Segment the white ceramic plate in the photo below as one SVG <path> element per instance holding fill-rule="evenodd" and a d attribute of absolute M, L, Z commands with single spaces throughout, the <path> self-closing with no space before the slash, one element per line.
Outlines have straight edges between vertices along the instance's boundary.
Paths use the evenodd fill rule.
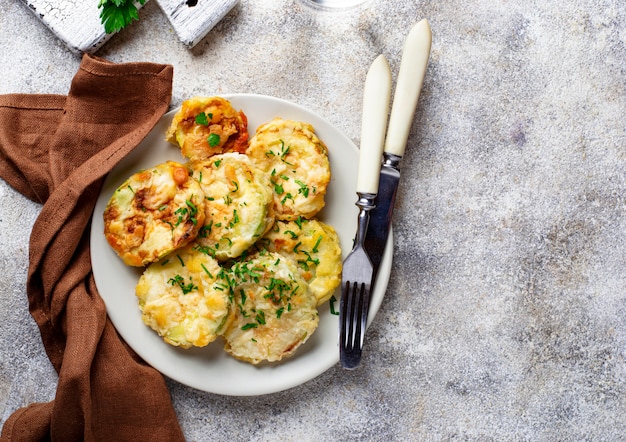
<path fill-rule="evenodd" d="M 153 331 L 142 322 L 134 290 L 143 269 L 127 267 L 106 242 L 102 215 L 109 199 L 117 187 L 132 174 L 170 159 L 181 162 L 185 162 L 178 148 L 166 142 L 163 136 L 173 116 L 174 111 L 166 114 L 141 144 L 112 170 L 105 182 L 95 208 L 91 233 L 91 258 L 96 285 L 107 307 L 108 315 L 124 340 L 148 363 L 165 375 L 188 386 L 211 393 L 236 396 L 248 396 L 273 393 L 299 385 L 319 375 L 339 361 L 338 330 L 338 316 L 331 314 L 328 302 L 320 308 L 320 321 L 318 329 L 304 345 L 300 347 L 294 356 L 279 363 L 255 366 L 234 359 L 223 350 L 220 338 L 204 348 L 182 349 L 168 345 Z M 243 95 L 225 95 L 237 109 L 242 109 L 248 118 L 251 137 L 259 125 L 279 116 L 284 118 L 309 122 L 313 125 L 318 136 L 328 147 L 332 178 L 327 191 L 326 206 L 317 218 L 336 228 L 340 240 L 344 259 L 350 251 L 356 230 L 358 210 L 355 204 L 357 197 L 355 192 L 358 158 L 358 149 L 349 139 L 324 119 L 302 107 L 286 101 L 266 96 Z M 373 319 L 381 304 L 390 275 L 393 239 L 390 235 L 370 305 L 369 324 Z M 340 289 L 334 295 L 339 300 Z M 335 302 L 335 310 L 339 310 L 339 303 Z"/>

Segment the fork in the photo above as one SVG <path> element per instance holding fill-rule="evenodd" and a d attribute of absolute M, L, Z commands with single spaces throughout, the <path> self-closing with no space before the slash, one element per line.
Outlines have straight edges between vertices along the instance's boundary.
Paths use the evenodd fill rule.
<path fill-rule="evenodd" d="M 360 363 L 369 309 L 370 294 L 372 289 L 373 271 L 372 263 L 363 246 L 369 220 L 369 211 L 375 207 L 375 198 L 377 194 L 383 147 L 388 114 L 391 90 L 391 73 L 386 58 L 381 54 L 374 61 L 368 71 L 364 87 L 360 153 L 356 188 L 358 199 L 356 203 L 359 209 L 357 231 L 353 248 L 343 263 L 342 286 L 339 321 L 340 360 L 343 368 L 355 369 Z"/>

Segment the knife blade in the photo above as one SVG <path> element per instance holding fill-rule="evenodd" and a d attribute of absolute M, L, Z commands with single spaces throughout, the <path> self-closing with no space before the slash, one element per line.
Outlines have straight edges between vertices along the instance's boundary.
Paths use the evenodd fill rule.
<path fill-rule="evenodd" d="M 410 31 L 405 41 L 388 126 L 379 181 L 379 186 L 374 209 L 370 213 L 370 219 L 364 245 L 373 265 L 374 276 L 372 284 L 374 284 L 385 249 L 390 230 L 397 189 L 400 178 L 400 163 L 405 150 L 407 141 L 427 67 L 432 39 L 431 29 L 427 20 L 422 18 Z"/>

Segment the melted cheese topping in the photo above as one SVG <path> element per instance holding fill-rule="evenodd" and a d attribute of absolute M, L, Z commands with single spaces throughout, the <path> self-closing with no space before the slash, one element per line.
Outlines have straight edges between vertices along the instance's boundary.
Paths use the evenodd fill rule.
<path fill-rule="evenodd" d="M 233 291 L 236 305 L 235 319 L 224 333 L 226 351 L 236 358 L 255 364 L 265 361 L 271 362 L 278 361 L 293 354 L 312 334 L 318 326 L 319 318 L 316 307 L 317 299 L 308 289 L 308 285 L 300 275 L 295 263 L 289 259 L 273 253 L 266 253 L 236 264 L 231 270 L 234 277 Z"/>
<path fill-rule="evenodd" d="M 143 322 L 157 332 L 169 344 L 185 348 L 206 346 L 220 335 L 225 339 L 224 349 L 235 358 L 255 364 L 278 361 L 293 354 L 314 332 L 319 322 L 317 307 L 330 298 L 340 284 L 342 267 L 339 239 L 333 228 L 313 218 L 324 207 L 326 190 L 331 178 L 327 149 L 310 124 L 277 118 L 261 126 L 248 145 L 247 116 L 221 97 L 197 97 L 185 101 L 166 132 L 167 140 L 180 146 L 182 154 L 190 160 L 186 166 L 171 161 L 133 175 L 116 190 L 104 213 L 106 239 L 128 266 L 148 266 L 135 287 Z"/>
<path fill-rule="evenodd" d="M 176 113 L 166 134 L 166 140 L 179 146 L 183 155 L 192 160 L 204 160 L 216 154 L 232 151 L 243 153 L 246 149 L 248 140 L 247 119 L 243 112 L 235 110 L 229 101 L 220 97 L 195 97 L 183 102 L 180 110 Z"/>
<path fill-rule="evenodd" d="M 270 177 L 274 192 L 274 209 L 278 220 L 294 220 L 301 216 L 307 218 L 313 217 L 324 207 L 326 190 L 330 180 L 330 168 L 326 146 L 315 134 L 312 125 L 305 123 L 277 118 L 259 127 L 251 140 L 246 152 Z"/>
<path fill-rule="evenodd" d="M 267 175 L 256 167 L 246 155 L 233 153 L 214 156 L 210 160 L 193 163 L 193 176 L 199 183 L 206 197 L 205 204 L 205 222 L 198 235 L 197 241 L 207 252 L 221 261 L 239 256 L 262 236 L 272 226 L 274 219 L 272 208 L 273 195 Z"/>
<path fill-rule="evenodd" d="M 202 347 L 215 340 L 232 320 L 234 312 L 228 290 L 224 290 L 224 283 L 221 279 L 222 272 L 218 263 L 211 257 L 198 251 L 193 245 L 189 245 L 173 253 L 161 262 L 154 263 L 145 270 L 136 287 L 136 294 L 138 298 L 143 322 L 157 332 L 169 344 L 186 348 L 193 346 Z"/>
<path fill-rule="evenodd" d="M 199 184 L 190 177 L 186 167 L 176 162 L 168 161 L 147 170 L 134 174 L 118 188 L 110 199 L 103 215 L 106 240 L 128 266 L 143 266 L 156 261 L 177 248 L 185 245 L 195 238 L 205 219 L 204 196 Z"/>
<path fill-rule="evenodd" d="M 338 236 L 332 227 L 317 220 L 303 220 L 286 222 L 278 221 L 259 243 L 259 247 L 263 247 L 295 261 L 301 274 L 308 284 L 310 289 L 317 298 L 317 304 L 320 305 L 328 300 L 333 294 L 341 282 L 342 264 L 341 250 Z"/>

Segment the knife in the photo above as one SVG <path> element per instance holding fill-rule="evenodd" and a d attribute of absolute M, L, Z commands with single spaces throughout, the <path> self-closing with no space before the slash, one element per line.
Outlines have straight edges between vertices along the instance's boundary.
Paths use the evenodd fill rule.
<path fill-rule="evenodd" d="M 358 198 L 356 204 L 359 208 L 357 231 L 352 251 L 343 262 L 339 322 L 339 344 L 341 367 L 348 369 L 355 369 L 360 363 L 369 309 L 371 282 L 374 278 L 373 267 L 363 245 L 369 221 L 369 212 L 373 209 L 380 175 L 381 159 L 383 151 L 392 84 L 391 73 L 386 58 L 381 54 L 375 59 L 367 73 L 363 93 L 363 112 L 356 191 Z"/>
<path fill-rule="evenodd" d="M 404 153 L 410 129 L 426 71 L 432 38 L 431 30 L 427 20 L 423 19 L 411 28 L 404 45 L 396 87 L 386 137 L 375 208 L 371 210 L 364 246 L 371 260 L 374 272 L 373 285 L 384 253 L 391 225 L 396 193 L 400 177 L 400 162 Z"/>

